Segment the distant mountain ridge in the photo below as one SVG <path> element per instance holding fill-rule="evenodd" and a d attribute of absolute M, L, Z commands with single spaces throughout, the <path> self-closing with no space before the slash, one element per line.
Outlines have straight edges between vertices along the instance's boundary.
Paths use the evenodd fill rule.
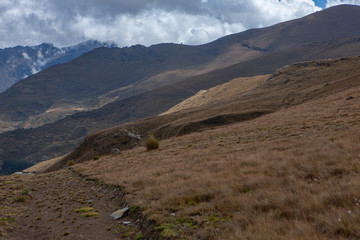
<path fill-rule="evenodd" d="M 112 43 L 105 43 L 93 40 L 90 40 L 73 46 L 59 48 L 50 43 L 45 43 L 35 46 L 18 46 L 4 49 L 0 49 L 0 93 L 4 91 L 20 80 L 23 79 L 40 71 L 56 64 L 64 63 L 76 58 L 83 54 L 96 48 L 103 47 L 111 48 L 117 46 Z"/>

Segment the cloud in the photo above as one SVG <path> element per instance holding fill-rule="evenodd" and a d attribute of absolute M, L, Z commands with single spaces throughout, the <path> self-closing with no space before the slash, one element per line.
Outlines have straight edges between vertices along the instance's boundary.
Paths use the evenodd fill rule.
<path fill-rule="evenodd" d="M 122 46 L 138 44 L 149 45 L 162 42 L 172 42 L 190 44 L 200 44 L 214 40 L 222 36 L 242 31 L 247 29 L 267 26 L 288 20 L 301 17 L 319 10 L 312 0 L 181 0 L 94 0 L 1 0 L 0 5 L 0 47 L 19 45 L 34 45 L 44 42 L 51 42 L 58 46 L 66 46 L 90 39 L 94 39 L 102 41 L 113 41 Z M 332 0 L 331 3 L 339 0 Z"/>
<path fill-rule="evenodd" d="M 360 4 L 359 0 L 327 0 L 326 7 L 326 8 L 338 5 L 345 4 L 349 4 L 358 5 Z"/>

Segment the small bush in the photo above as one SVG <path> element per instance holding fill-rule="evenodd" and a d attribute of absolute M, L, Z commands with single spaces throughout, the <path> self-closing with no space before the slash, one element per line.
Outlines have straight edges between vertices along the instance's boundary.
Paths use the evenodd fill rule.
<path fill-rule="evenodd" d="M 30 190 L 28 188 L 24 188 L 21 194 L 21 195 L 26 196 L 28 196 L 30 194 Z"/>
<path fill-rule="evenodd" d="M 25 202 L 25 198 L 23 196 L 19 196 L 15 201 L 20 203 Z"/>
<path fill-rule="evenodd" d="M 93 160 L 99 160 L 99 156 L 95 155 L 94 157 L 93 155 Z"/>
<path fill-rule="evenodd" d="M 159 147 L 159 140 L 152 136 L 145 142 L 146 147 L 148 151 L 158 149 Z"/>

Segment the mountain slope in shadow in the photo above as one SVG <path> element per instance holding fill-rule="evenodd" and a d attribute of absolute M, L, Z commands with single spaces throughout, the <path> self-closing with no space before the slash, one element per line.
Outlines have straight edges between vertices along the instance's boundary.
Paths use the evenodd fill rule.
<path fill-rule="evenodd" d="M 0 132 L 19 127 L 28 128 L 35 127 L 61 119 L 68 115 L 81 111 L 87 111 L 99 108 L 109 103 L 129 97 L 209 72 L 234 64 L 251 60 L 264 55 L 271 54 L 293 48 L 305 44 L 332 41 L 360 36 L 358 25 L 360 21 L 360 6 L 343 5 L 324 10 L 299 19 L 278 24 L 270 27 L 259 29 L 254 29 L 224 37 L 211 43 L 198 46 L 189 46 L 173 44 L 160 44 L 148 47 L 138 45 L 127 48 L 98 49 L 86 54 L 75 60 L 68 63 L 52 67 L 20 82 L 0 95 L 0 121 L 4 127 Z"/>

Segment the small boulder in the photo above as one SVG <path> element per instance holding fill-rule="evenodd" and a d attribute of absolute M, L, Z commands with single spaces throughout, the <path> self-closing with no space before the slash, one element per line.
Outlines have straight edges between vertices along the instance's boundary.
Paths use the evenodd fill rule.
<path fill-rule="evenodd" d="M 129 132 L 128 131 L 128 136 L 132 138 L 134 138 L 138 140 L 141 140 L 141 136 L 140 135 Z"/>
<path fill-rule="evenodd" d="M 111 151 L 111 153 L 117 155 L 121 153 L 121 151 L 117 148 L 112 148 Z"/>
<path fill-rule="evenodd" d="M 121 218 L 125 213 L 129 211 L 129 208 L 127 207 L 116 211 L 111 214 L 111 217 L 115 219 L 115 220 Z"/>

